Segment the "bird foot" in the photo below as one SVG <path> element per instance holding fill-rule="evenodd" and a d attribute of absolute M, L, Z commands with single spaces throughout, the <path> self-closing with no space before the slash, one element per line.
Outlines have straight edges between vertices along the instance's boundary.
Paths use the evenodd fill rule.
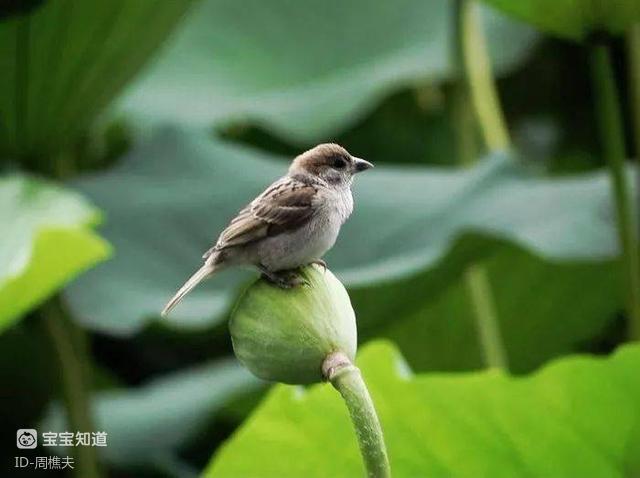
<path fill-rule="evenodd" d="M 263 277 L 273 284 L 281 288 L 286 289 L 294 288 L 294 287 L 302 285 L 310 285 L 308 281 L 302 277 L 299 273 L 294 270 L 281 271 L 277 272 L 269 271 L 265 268 L 261 268 Z"/>
<path fill-rule="evenodd" d="M 318 259 L 311 262 L 310 263 L 310 264 L 314 264 L 322 267 L 323 269 L 323 273 L 325 273 L 327 269 L 327 265 L 325 261 L 321 259 Z"/>

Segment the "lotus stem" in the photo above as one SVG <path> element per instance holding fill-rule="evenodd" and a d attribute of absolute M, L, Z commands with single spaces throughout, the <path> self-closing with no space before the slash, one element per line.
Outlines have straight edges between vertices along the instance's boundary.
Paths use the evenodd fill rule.
<path fill-rule="evenodd" d="M 608 45 L 598 42 L 590 45 L 590 58 L 597 119 L 600 132 L 603 154 L 607 162 L 615 201 L 617 226 L 626 278 L 627 298 L 627 310 L 629 317 L 629 335 L 631 339 L 640 339 L 640 265 L 635 214 L 625 168 L 625 139 L 618 91 Z"/>
<path fill-rule="evenodd" d="M 510 143 L 494 80 L 485 39 L 476 2 L 472 0 L 458 0 L 454 41 L 456 63 L 464 66 L 466 81 L 459 82 L 454 91 L 455 99 L 457 141 L 459 153 L 458 158 L 461 164 L 469 166 L 475 163 L 474 138 L 473 124 L 469 121 L 467 111 L 470 98 L 487 147 L 491 151 L 508 149 Z M 508 360 L 502 337 L 493 294 L 486 267 L 479 263 L 472 263 L 464 273 L 464 278 L 472 306 L 478 337 L 485 365 L 491 368 L 508 369 Z"/>
<path fill-rule="evenodd" d="M 95 429 L 92 421 L 88 379 L 88 356 L 86 338 L 83 331 L 69 320 L 58 299 L 53 299 L 42 308 L 45 326 L 59 360 L 61 373 L 62 386 L 67 413 L 69 428 L 74 431 L 89 432 Z M 76 461 L 73 473 L 80 478 L 101 478 L 95 447 L 82 447 L 74 448 Z"/>
<path fill-rule="evenodd" d="M 349 359 L 343 352 L 334 352 L 325 359 L 322 369 L 324 376 L 340 394 L 346 403 L 357 437 L 360 449 L 367 472 L 368 478 L 389 478 L 391 475 L 389 462 L 381 426 L 371 397 L 359 369 Z"/>

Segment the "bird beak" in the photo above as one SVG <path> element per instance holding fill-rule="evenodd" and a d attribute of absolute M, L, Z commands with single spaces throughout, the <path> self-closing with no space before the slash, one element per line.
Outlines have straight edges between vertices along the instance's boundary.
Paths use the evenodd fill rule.
<path fill-rule="evenodd" d="M 354 168 L 356 173 L 360 172 L 365 171 L 374 167 L 375 166 L 371 163 L 363 159 L 355 157 L 353 157 L 354 163 Z"/>

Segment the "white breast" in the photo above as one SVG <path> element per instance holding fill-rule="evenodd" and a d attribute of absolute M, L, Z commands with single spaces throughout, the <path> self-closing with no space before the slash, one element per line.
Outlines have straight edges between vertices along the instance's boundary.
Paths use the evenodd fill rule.
<path fill-rule="evenodd" d="M 340 218 L 341 222 L 340 224 L 344 224 L 351 214 L 353 210 L 353 199 L 350 187 L 346 186 L 342 188 L 335 193 L 335 201 L 332 205 L 335 209 Z"/>
<path fill-rule="evenodd" d="M 350 215 L 353 209 L 353 201 L 350 189 L 347 187 L 339 190 L 328 190 L 326 194 L 320 195 L 320 202 L 316 205 L 317 210 L 307 224 L 299 229 L 264 240 L 260 247 L 259 255 L 261 264 L 274 271 L 296 268 L 321 258 L 335 243 L 341 226 Z"/>

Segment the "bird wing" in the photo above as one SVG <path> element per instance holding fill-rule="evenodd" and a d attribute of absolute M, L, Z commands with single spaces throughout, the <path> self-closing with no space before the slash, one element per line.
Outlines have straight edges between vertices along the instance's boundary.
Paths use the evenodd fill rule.
<path fill-rule="evenodd" d="M 314 201 L 319 186 L 291 177 L 284 177 L 273 184 L 246 207 L 240 211 L 221 234 L 215 246 L 204 255 L 205 260 L 212 252 L 234 246 L 243 245 L 270 236 L 276 235 L 299 226 L 310 218 L 315 210 Z"/>

